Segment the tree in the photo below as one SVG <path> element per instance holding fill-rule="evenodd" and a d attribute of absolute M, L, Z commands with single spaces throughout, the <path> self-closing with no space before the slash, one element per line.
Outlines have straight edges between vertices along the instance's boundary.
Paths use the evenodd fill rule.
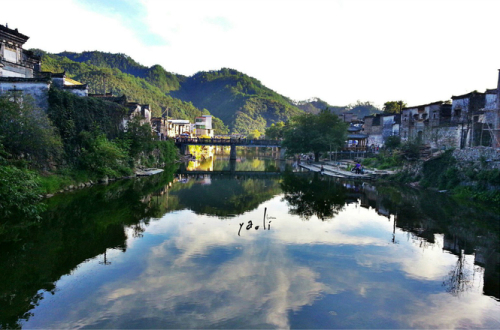
<path fill-rule="evenodd" d="M 315 160 L 319 162 L 319 156 L 320 152 L 341 148 L 345 142 L 347 134 L 347 128 L 348 124 L 341 121 L 339 117 L 327 110 L 323 110 L 318 115 L 308 114 L 303 114 L 292 118 L 290 123 L 284 131 L 284 138 L 282 146 L 287 148 L 288 154 L 313 152 L 315 156 Z"/>
<path fill-rule="evenodd" d="M 384 113 L 394 114 L 398 114 L 401 113 L 402 109 L 406 107 L 407 105 L 404 101 L 400 100 L 398 101 L 389 101 L 384 103 L 384 108 L 383 106 Z"/>
<path fill-rule="evenodd" d="M 0 98 L 0 139 L 6 150 L 9 153 L 15 158 L 23 158 L 31 161 L 32 165 L 40 167 L 47 164 L 50 160 L 59 157 L 62 152 L 62 143 L 59 135 L 52 124 L 46 113 L 41 109 L 35 107 L 33 98 L 28 95 L 18 95 L 14 92 Z"/>
<path fill-rule="evenodd" d="M 126 132 L 123 132 L 120 139 L 127 146 L 124 147 L 132 158 L 137 159 L 141 153 L 146 153 L 151 152 L 154 148 L 154 135 L 151 127 L 149 123 L 143 124 L 142 125 L 141 120 L 139 117 L 135 117 L 127 123 L 127 128 Z"/>
<path fill-rule="evenodd" d="M 390 149 L 394 149 L 400 146 L 401 144 L 401 140 L 400 136 L 396 135 L 392 135 L 387 138 L 385 142 L 385 147 Z"/>
<path fill-rule="evenodd" d="M 258 139 L 261 135 L 260 131 L 256 129 L 252 131 L 248 136 L 249 139 Z"/>
<path fill-rule="evenodd" d="M 281 121 L 274 124 L 274 122 L 271 126 L 267 128 L 265 132 L 266 138 L 276 140 L 282 138 L 283 138 L 284 134 L 285 124 Z"/>
<path fill-rule="evenodd" d="M 290 174 L 285 174 L 281 183 L 281 187 L 284 194 L 284 199 L 289 205 L 289 213 L 298 215 L 307 220 L 314 216 L 323 221 L 333 218 L 343 209 L 346 202 L 346 188 L 342 185 L 334 181 L 331 177 L 325 178 L 315 173 L 314 178 L 306 177 L 300 177 Z"/>

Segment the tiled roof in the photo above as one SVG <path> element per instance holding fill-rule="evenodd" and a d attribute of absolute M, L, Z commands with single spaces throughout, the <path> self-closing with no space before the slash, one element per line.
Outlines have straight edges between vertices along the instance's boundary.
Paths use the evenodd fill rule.
<path fill-rule="evenodd" d="M 0 32 L 3 32 L 11 35 L 18 38 L 15 38 L 19 40 L 15 40 L 21 43 L 25 43 L 29 38 L 29 37 L 18 32 L 17 28 L 15 29 L 11 29 L 5 26 L 1 25 L 0 26 Z"/>
<path fill-rule="evenodd" d="M 413 106 L 409 106 L 402 109 L 404 110 L 417 108 L 424 107 L 434 105 L 440 105 L 444 103 L 443 101 L 437 101 L 436 102 L 428 103 L 428 104 Z"/>

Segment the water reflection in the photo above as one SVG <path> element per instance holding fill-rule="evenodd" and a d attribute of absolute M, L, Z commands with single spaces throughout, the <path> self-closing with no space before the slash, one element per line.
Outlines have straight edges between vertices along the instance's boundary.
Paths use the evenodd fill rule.
<path fill-rule="evenodd" d="M 290 213 L 298 215 L 308 220 L 314 215 L 320 219 L 324 220 L 332 218 L 342 210 L 347 201 L 348 195 L 348 188 L 332 179 L 330 177 L 322 176 L 317 173 L 310 175 L 297 175 L 289 172 L 283 179 L 281 185 L 284 195 L 284 200 L 290 205 Z"/>
<path fill-rule="evenodd" d="M 0 245 L 2 253 L 0 259 L 0 319 L 0 328 L 17 328 L 20 320 L 27 320 L 34 314 L 30 311 L 41 302 L 43 290 L 55 294 L 56 290 L 55 282 L 78 267 L 82 263 L 111 249 L 126 251 L 126 226 L 138 226 L 138 222 L 142 221 L 144 226 L 148 224 L 152 216 L 160 216 L 158 207 L 150 201 L 152 193 L 173 179 L 173 169 L 167 169 L 163 175 L 143 180 L 132 180 L 116 182 L 107 186 L 98 186 L 69 194 L 57 195 L 48 201 L 48 208 L 41 223 L 29 226 L 29 230 L 18 232 L 15 241 L 8 236 L 0 235 Z"/>
<path fill-rule="evenodd" d="M 491 296 L 498 298 L 498 215 L 459 204 L 442 195 L 387 186 L 340 181 L 327 177 L 297 173 L 262 178 L 248 175 L 183 175 L 124 181 L 58 197 L 52 200 L 42 226 L 20 235 L 20 241 L 1 244 L 0 267 L 9 271 L 0 273 L 0 322 L 2 328 L 18 326 L 52 328 L 86 327 L 93 328 L 254 328 L 269 327 L 319 328 L 498 327 L 499 323 L 495 316 L 500 306 Z M 273 220 L 272 230 L 250 230 L 238 237 L 239 222 L 261 221 L 265 207 Z"/>
<path fill-rule="evenodd" d="M 283 171 L 292 163 L 283 160 L 279 160 L 279 154 L 273 153 L 271 148 L 241 148 L 237 147 L 237 159 L 230 161 L 229 148 L 216 148 L 208 149 L 199 157 L 190 161 L 186 167 L 186 171 L 211 171 L 218 172 L 222 171 L 243 172 L 276 172 Z"/>

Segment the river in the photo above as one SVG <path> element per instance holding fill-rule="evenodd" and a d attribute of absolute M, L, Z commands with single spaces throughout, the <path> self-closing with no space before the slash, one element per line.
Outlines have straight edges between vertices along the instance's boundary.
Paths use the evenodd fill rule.
<path fill-rule="evenodd" d="M 55 196 L 47 201 L 48 207 L 39 223 L 24 222 L 0 234 L 0 328 L 377 328 L 500 328 L 499 259 L 499 215 L 491 210 L 458 203 L 442 194 L 382 184 L 343 181 L 310 173 L 283 173 L 287 165 L 267 157 L 242 154 L 232 168 L 226 156 L 220 155 L 151 177 L 120 181 Z M 189 170 L 226 172 L 232 169 L 234 173 L 188 174 Z"/>

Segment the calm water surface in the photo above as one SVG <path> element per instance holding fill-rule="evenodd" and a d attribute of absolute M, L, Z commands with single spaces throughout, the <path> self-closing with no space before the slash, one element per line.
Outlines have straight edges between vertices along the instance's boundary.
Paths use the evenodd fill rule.
<path fill-rule="evenodd" d="M 50 328 L 500 328 L 498 216 L 494 212 L 461 206 L 442 195 L 393 187 L 347 182 L 305 173 L 282 175 L 170 175 L 117 182 L 55 197 L 49 200 L 49 208 L 40 224 L 13 230 L 16 239 L 3 239 L 1 260 L 0 327 Z M 252 159 L 242 156 L 236 170 L 277 170 L 283 165 L 269 159 Z M 223 156 L 214 162 L 192 163 L 188 169 L 223 170 L 229 166 Z"/>

